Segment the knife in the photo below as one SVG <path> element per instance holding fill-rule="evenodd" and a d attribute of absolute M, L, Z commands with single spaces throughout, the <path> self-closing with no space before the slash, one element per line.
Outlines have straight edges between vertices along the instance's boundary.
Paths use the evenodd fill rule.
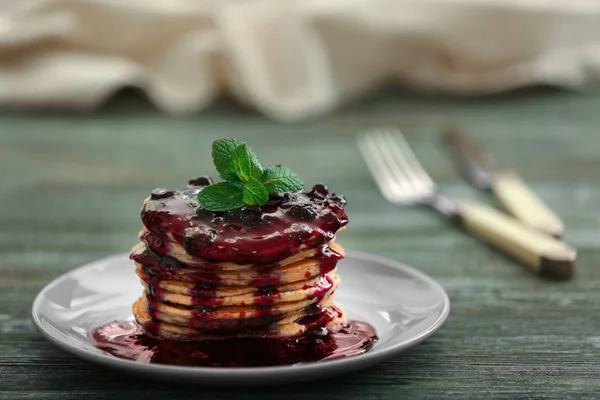
<path fill-rule="evenodd" d="M 444 142 L 450 151 L 454 159 L 465 178 L 476 188 L 484 190 L 491 190 L 506 210 L 516 218 L 536 229 L 552 236 L 559 237 L 564 233 L 564 223 L 518 176 L 517 174 L 501 165 L 488 153 L 480 146 L 472 142 L 460 126 L 454 125 L 445 130 L 443 136 Z"/>

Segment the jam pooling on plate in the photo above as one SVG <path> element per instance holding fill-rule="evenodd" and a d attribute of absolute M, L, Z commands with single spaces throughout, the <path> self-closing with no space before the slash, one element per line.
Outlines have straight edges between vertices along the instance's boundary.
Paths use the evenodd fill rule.
<path fill-rule="evenodd" d="M 352 322 L 333 331 L 324 332 L 320 330 L 310 331 L 299 337 L 291 338 L 237 338 L 196 342 L 192 341 L 186 342 L 180 341 L 156 339 L 143 333 L 140 327 L 134 322 L 115 322 L 104 325 L 92 332 L 90 337 L 96 347 L 120 358 L 149 363 L 212 367 L 251 367 L 289 365 L 305 362 L 337 359 L 366 353 L 377 339 L 374 329 L 366 323 Z"/>

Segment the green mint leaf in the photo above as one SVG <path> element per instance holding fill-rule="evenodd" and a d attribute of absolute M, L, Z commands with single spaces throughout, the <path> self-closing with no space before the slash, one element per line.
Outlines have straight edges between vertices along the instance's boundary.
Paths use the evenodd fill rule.
<path fill-rule="evenodd" d="M 297 175 L 290 169 L 279 165 L 263 171 L 256 155 L 245 143 L 233 138 L 225 138 L 214 141 L 212 148 L 213 160 L 217 170 L 224 182 L 208 186 L 198 194 L 198 201 L 200 206 L 211 211 L 225 211 L 235 209 L 247 205 L 263 205 L 268 202 L 269 193 L 280 192 L 296 192 L 302 190 L 303 184 Z"/>
<path fill-rule="evenodd" d="M 231 182 L 221 182 L 209 186 L 205 188 L 198 193 L 198 200 L 200 207 L 204 208 L 211 211 L 226 211 L 238 208 L 244 206 L 243 195 L 245 191 L 242 185 Z"/>
<path fill-rule="evenodd" d="M 252 177 L 258 179 L 262 176 L 262 168 L 255 153 L 245 144 L 242 144 L 236 148 L 233 154 L 233 166 L 238 178 L 243 182 L 247 182 Z"/>
<path fill-rule="evenodd" d="M 250 177 L 243 189 L 243 202 L 248 205 L 263 205 L 267 202 L 269 198 L 269 194 L 267 190 L 260 181 L 253 177 Z"/>
<path fill-rule="evenodd" d="M 235 181 L 239 181 L 233 164 L 234 154 L 237 148 L 241 146 L 243 143 L 236 139 L 232 138 L 224 138 L 214 141 L 212 147 L 212 153 L 213 161 L 217 170 L 220 174 L 220 177 L 225 180 Z"/>
<path fill-rule="evenodd" d="M 303 184 L 299 177 L 289 168 L 281 166 L 276 166 L 266 169 L 263 173 L 261 179 L 262 183 L 269 193 L 282 192 L 297 192 L 303 189 Z"/>
<path fill-rule="evenodd" d="M 221 178 L 226 181 L 234 182 L 238 183 L 242 183 L 239 179 L 235 171 L 232 166 L 232 170 L 223 171 L 220 175 Z"/>

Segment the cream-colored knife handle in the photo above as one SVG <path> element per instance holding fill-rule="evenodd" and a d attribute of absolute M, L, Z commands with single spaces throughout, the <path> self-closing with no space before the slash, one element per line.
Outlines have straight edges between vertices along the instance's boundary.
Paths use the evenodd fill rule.
<path fill-rule="evenodd" d="M 472 201 L 463 201 L 458 204 L 461 221 L 466 229 L 474 235 L 501 249 L 520 261 L 534 272 L 541 275 L 564 279 L 572 277 L 576 255 L 576 250 L 564 243 L 552 237 L 540 232 L 509 216 L 486 205 Z"/>
<path fill-rule="evenodd" d="M 564 233 L 564 223 L 552 210 L 548 208 L 538 196 L 516 175 L 512 173 L 502 173 L 496 177 L 493 183 L 492 188 L 494 194 L 510 214 L 534 228 L 552 236 L 559 237 Z"/>

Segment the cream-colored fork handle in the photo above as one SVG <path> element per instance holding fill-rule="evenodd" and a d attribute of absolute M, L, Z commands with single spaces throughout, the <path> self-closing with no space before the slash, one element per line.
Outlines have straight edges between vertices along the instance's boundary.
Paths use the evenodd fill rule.
<path fill-rule="evenodd" d="M 502 204 L 505 209 L 516 218 L 522 221 L 528 225 L 549 235 L 560 237 L 564 231 L 564 222 L 549 208 L 542 201 L 518 176 L 512 173 L 504 173 L 497 176 L 493 183 L 492 188 L 494 194 Z"/>
<path fill-rule="evenodd" d="M 541 275 L 564 279 L 569 278 L 573 273 L 574 263 L 577 254 L 575 249 L 555 238 L 538 231 L 519 221 L 489 206 L 473 201 L 463 201 L 458 203 L 459 213 L 464 227 L 472 234 L 503 250 L 520 261 L 531 270 Z"/>

